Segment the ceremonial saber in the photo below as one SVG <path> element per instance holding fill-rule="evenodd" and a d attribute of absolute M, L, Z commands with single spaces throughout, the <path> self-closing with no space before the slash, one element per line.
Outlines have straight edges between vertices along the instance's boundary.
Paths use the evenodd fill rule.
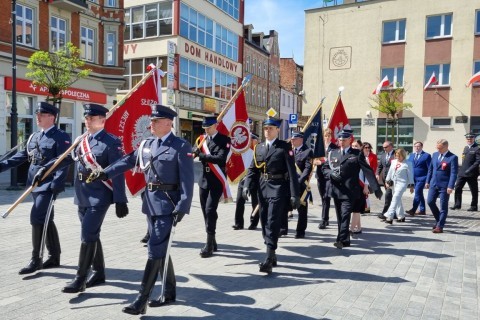
<path fill-rule="evenodd" d="M 42 235 L 40 250 L 39 256 L 41 261 L 43 258 L 43 257 L 45 246 L 46 235 L 49 223 L 50 216 L 54 206 L 55 200 L 55 196 L 53 193 L 47 211 L 47 213 L 45 219 Z"/>
<path fill-rule="evenodd" d="M 252 218 L 256 216 L 259 211 L 260 207 L 260 203 L 259 205 L 258 203 L 254 210 L 251 214 L 251 216 Z"/>
<path fill-rule="evenodd" d="M 42 177 L 40 181 L 40 182 L 44 180 L 67 156 L 80 142 L 87 134 L 89 132 L 86 132 L 79 137 L 78 137 L 72 145 L 58 158 L 50 168 Z M 39 183 L 35 183 L 35 184 L 31 186 L 7 209 L 7 211 L 2 214 L 2 218 L 7 218 L 10 213 L 30 194 L 37 185 Z"/>

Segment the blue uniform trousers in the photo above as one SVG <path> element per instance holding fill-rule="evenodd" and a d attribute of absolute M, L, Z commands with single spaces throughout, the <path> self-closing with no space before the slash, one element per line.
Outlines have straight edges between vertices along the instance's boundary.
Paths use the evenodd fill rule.
<path fill-rule="evenodd" d="M 44 191 L 42 192 L 32 192 L 33 200 L 33 204 L 30 215 L 30 221 L 31 225 L 44 225 L 46 216 L 50 202 L 52 199 L 52 191 Z M 54 212 L 53 207 L 49 221 L 53 221 L 54 216 Z"/>
<path fill-rule="evenodd" d="M 108 209 L 110 205 L 105 205 L 101 206 L 97 206 L 85 207 L 78 206 L 78 214 L 81 224 L 81 241 L 87 243 L 91 242 L 95 242 L 100 239 L 100 235 L 101 227 Z"/>
<path fill-rule="evenodd" d="M 147 219 L 148 227 L 150 238 L 147 244 L 148 246 L 148 259 L 158 259 L 165 258 L 169 239 L 171 231 L 173 224 L 173 216 L 171 215 L 152 216 L 147 214 Z"/>
<path fill-rule="evenodd" d="M 437 227 L 443 228 L 445 224 L 448 213 L 448 203 L 450 195 L 447 193 L 447 189 L 445 188 L 434 187 L 430 187 L 428 194 L 427 201 L 428 205 L 430 208 L 435 218 Z M 437 198 L 440 198 L 440 209 L 437 207 L 436 202 Z"/>

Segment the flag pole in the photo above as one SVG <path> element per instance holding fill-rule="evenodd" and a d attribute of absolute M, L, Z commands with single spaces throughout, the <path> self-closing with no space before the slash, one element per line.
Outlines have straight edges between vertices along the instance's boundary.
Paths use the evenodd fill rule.
<path fill-rule="evenodd" d="M 243 89 L 248 85 L 252 77 L 251 73 L 250 75 L 249 73 L 242 81 L 241 85 L 229 101 L 225 107 L 221 112 L 217 118 L 217 122 L 220 122 L 223 118 L 226 113 L 230 108 L 236 100 L 240 94 Z"/>
<path fill-rule="evenodd" d="M 313 120 L 313 119 L 317 114 L 319 112 L 323 105 L 323 101 L 324 101 L 326 97 L 323 97 L 313 113 L 312 114 L 307 121 L 306 125 L 303 127 L 302 132 L 305 132 L 308 128 Z"/>

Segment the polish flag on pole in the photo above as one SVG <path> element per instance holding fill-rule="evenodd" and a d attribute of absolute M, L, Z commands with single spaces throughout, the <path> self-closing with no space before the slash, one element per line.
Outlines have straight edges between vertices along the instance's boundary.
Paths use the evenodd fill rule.
<path fill-rule="evenodd" d="M 435 72 L 433 72 L 427 83 L 424 88 L 424 91 L 428 89 L 431 86 L 435 84 L 437 84 L 437 80 L 435 74 Z"/>
<path fill-rule="evenodd" d="M 468 87 L 472 85 L 473 83 L 478 82 L 480 81 L 480 71 L 476 73 L 469 79 L 469 80 L 466 85 L 466 87 Z"/>
<path fill-rule="evenodd" d="M 389 81 L 388 76 L 385 76 L 382 80 L 377 86 L 376 89 L 371 93 L 375 95 L 380 93 L 382 88 L 388 86 L 389 86 L 390 82 Z"/>

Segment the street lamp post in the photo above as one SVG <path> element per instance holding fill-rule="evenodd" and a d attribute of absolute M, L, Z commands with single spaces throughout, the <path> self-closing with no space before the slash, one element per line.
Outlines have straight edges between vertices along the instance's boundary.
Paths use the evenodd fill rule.
<path fill-rule="evenodd" d="M 17 145 L 18 137 L 17 127 L 18 115 L 17 110 L 16 87 L 16 69 L 17 71 L 16 62 L 16 0 L 12 0 L 11 22 L 12 28 L 12 88 L 11 111 L 11 148 L 13 148 Z M 16 167 L 11 169 L 10 186 L 13 188 L 17 187 L 17 171 Z"/>

